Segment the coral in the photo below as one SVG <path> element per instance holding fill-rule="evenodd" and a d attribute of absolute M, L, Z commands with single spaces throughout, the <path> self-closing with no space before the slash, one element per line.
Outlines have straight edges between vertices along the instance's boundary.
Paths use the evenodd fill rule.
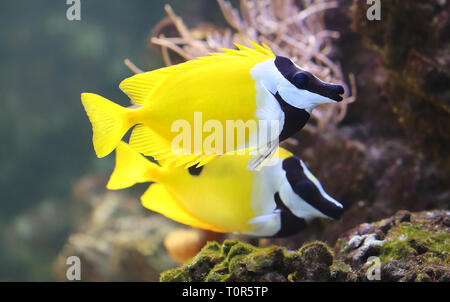
<path fill-rule="evenodd" d="M 225 240 L 221 246 L 216 242 L 209 242 L 198 254 L 183 266 L 162 273 L 160 280 L 165 281 L 268 281 L 326 281 L 330 279 L 330 267 L 333 261 L 333 254 L 327 245 L 321 242 L 310 242 L 297 251 L 291 251 L 284 248 L 275 246 L 260 248 L 235 240 Z"/>
<path fill-rule="evenodd" d="M 155 28 L 151 42 L 160 46 L 162 55 L 167 66 L 173 64 L 171 53 L 176 55 L 176 63 L 219 51 L 223 48 L 235 48 L 233 42 L 249 46 L 249 40 L 267 44 L 276 54 L 286 56 L 292 59 L 300 66 L 315 74 L 323 80 L 341 84 L 345 89 L 345 99 L 338 104 L 324 105 L 314 111 L 313 116 L 317 124 L 317 128 L 322 130 L 334 127 L 346 116 L 347 105 L 355 100 L 355 89 L 354 77 L 350 76 L 351 89 L 347 84 L 343 73 L 339 64 L 332 59 L 334 48 L 333 41 L 339 37 L 339 33 L 325 28 L 323 20 L 323 12 L 338 7 L 338 1 L 315 0 L 315 1 L 302 0 L 298 6 L 294 0 L 240 0 L 240 11 L 233 8 L 229 1 L 221 0 L 217 1 L 225 18 L 231 28 L 227 29 L 217 29 L 213 26 L 203 24 L 196 28 L 189 30 L 181 18 L 176 15 L 170 6 L 165 7 L 170 19 L 165 19 Z M 308 125 L 307 129 L 317 129 L 312 125 Z"/>

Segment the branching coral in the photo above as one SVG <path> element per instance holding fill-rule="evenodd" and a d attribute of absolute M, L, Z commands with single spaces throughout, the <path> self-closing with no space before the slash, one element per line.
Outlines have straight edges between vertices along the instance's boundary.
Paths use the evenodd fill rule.
<path fill-rule="evenodd" d="M 223 48 L 235 48 L 234 43 L 249 45 L 249 40 L 267 44 L 276 54 L 291 58 L 300 66 L 312 72 L 325 81 L 339 83 L 345 87 L 345 100 L 338 104 L 324 105 L 314 111 L 313 117 L 318 127 L 309 125 L 306 129 L 312 131 L 333 127 L 341 121 L 345 116 L 348 104 L 355 100 L 355 80 L 353 75 L 349 75 L 350 87 L 346 84 L 344 75 L 339 64 L 335 62 L 330 58 L 333 48 L 333 41 L 339 37 L 339 33 L 325 29 L 323 12 L 328 9 L 337 8 L 338 1 L 316 0 L 301 0 L 299 7 L 294 0 L 240 0 L 240 11 L 232 7 L 229 1 L 221 0 L 217 1 L 226 20 L 232 29 L 219 29 L 209 26 L 202 26 L 189 30 L 181 18 L 177 16 L 168 4 L 165 8 L 169 18 L 179 35 L 175 37 L 168 37 L 163 34 L 151 38 L 151 42 L 161 47 L 162 56 L 167 65 L 172 65 L 171 52 L 187 60 L 193 59 L 199 56 L 203 56 L 211 52 L 216 52 Z"/>

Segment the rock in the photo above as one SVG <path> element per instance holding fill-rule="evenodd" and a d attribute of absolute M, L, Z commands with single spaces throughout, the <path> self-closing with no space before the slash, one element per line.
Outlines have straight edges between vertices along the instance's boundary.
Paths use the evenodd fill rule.
<path fill-rule="evenodd" d="M 162 273 L 160 278 L 162 282 L 173 281 L 244 281 L 250 282 L 263 281 L 267 282 L 326 281 L 369 281 L 367 275 L 374 263 L 379 263 L 381 281 L 412 281 L 417 282 L 434 281 L 450 281 L 450 228 L 444 224 L 450 216 L 450 211 L 438 210 L 414 213 L 399 211 L 393 216 L 374 223 L 365 223 L 346 232 L 337 242 L 333 253 L 326 243 L 316 241 L 308 243 L 297 250 L 291 250 L 278 246 L 260 248 L 237 240 L 225 240 L 222 245 L 216 242 L 210 242 L 193 258 L 182 266 Z"/>
<path fill-rule="evenodd" d="M 350 266 L 339 260 L 335 260 L 330 268 L 330 281 L 340 282 L 347 281 L 356 281 L 356 275 L 352 272 L 352 268 Z"/>
<path fill-rule="evenodd" d="M 408 136 L 409 140 L 426 152 L 430 157 L 444 160 L 446 170 L 450 169 L 450 161 L 440 157 L 445 156 L 450 145 L 450 134 L 447 130 L 450 126 L 450 47 L 448 42 L 450 24 L 449 17 L 449 4 L 447 0 L 444 5 L 438 1 L 422 1 L 418 0 L 404 1 L 389 1 L 382 3 L 381 8 L 382 22 L 369 22 L 366 17 L 367 4 L 362 1 L 354 0 L 352 8 L 353 30 L 361 35 L 364 45 L 373 50 L 381 60 L 387 73 L 382 85 L 383 94 L 387 97 L 389 105 Z"/>
<path fill-rule="evenodd" d="M 80 180 L 75 186 L 75 194 L 79 204 L 90 205 L 90 210 L 85 210 L 83 217 L 79 219 L 77 230 L 69 236 L 65 245 L 54 262 L 53 269 L 55 278 L 60 281 L 67 281 L 66 276 L 67 265 L 65 260 L 70 256 L 79 256 L 81 264 L 81 281 L 158 281 L 160 272 L 175 265 L 163 245 L 164 238 L 172 231 L 176 229 L 179 225 L 159 215 L 153 213 L 142 207 L 138 199 L 131 195 L 120 192 L 106 191 L 103 183 L 91 182 L 89 177 Z"/>
<path fill-rule="evenodd" d="M 445 223 L 450 216 L 450 211 L 437 210 L 412 213 L 405 211 L 399 211 L 392 217 L 370 224 L 370 231 L 367 233 L 367 225 L 361 225 L 349 231 L 339 239 L 335 247 L 336 255 L 338 259 L 351 266 L 358 276 L 358 280 L 367 280 L 366 275 L 367 270 L 366 261 L 369 256 L 378 256 L 381 266 L 381 281 L 447 281 L 450 273 L 450 229 Z M 379 240 L 379 233 L 384 235 L 383 240 Z"/>
<path fill-rule="evenodd" d="M 349 253 L 347 256 L 351 261 L 352 264 L 357 263 L 363 264 L 370 256 L 374 256 L 379 254 L 383 240 L 377 240 L 377 234 L 374 233 L 372 234 L 361 235 L 361 236 L 357 235 L 353 236 L 348 243 L 347 250 Z"/>
<path fill-rule="evenodd" d="M 221 246 L 216 242 L 209 242 L 197 256 L 181 267 L 161 273 L 160 281 L 245 281 L 249 282 L 264 281 L 274 282 L 291 281 L 330 281 L 330 267 L 333 263 L 333 254 L 329 247 L 321 242 L 312 242 L 295 251 L 291 251 L 284 248 L 275 246 L 260 248 L 235 240 L 225 240 Z"/>

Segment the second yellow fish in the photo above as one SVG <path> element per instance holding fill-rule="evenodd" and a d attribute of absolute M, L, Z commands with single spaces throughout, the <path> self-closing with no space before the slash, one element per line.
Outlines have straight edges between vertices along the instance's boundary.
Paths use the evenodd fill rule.
<path fill-rule="evenodd" d="M 120 189 L 129 187 L 137 183 L 154 182 L 140 199 L 146 208 L 160 213 L 176 221 L 199 228 L 222 232 L 238 233 L 263 237 L 279 237 L 292 235 L 304 228 L 309 221 L 317 217 L 338 219 L 343 211 L 343 206 L 325 192 L 319 181 L 308 169 L 302 160 L 281 148 L 276 164 L 264 167 L 259 171 L 251 171 L 246 168 L 250 155 L 243 156 L 226 154 L 201 167 L 192 167 L 188 169 L 156 165 L 135 151 L 122 141 L 116 149 L 116 165 L 107 186 L 110 189 Z"/>

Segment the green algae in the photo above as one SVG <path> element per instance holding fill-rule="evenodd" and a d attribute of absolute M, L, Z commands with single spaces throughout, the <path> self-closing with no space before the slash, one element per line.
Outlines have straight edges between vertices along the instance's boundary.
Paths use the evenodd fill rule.
<path fill-rule="evenodd" d="M 312 281 L 367 281 L 367 256 L 376 256 L 380 258 L 382 281 L 448 281 L 450 277 L 449 263 L 450 253 L 449 213 L 445 211 L 435 211 L 412 213 L 405 211 L 399 211 L 392 217 L 370 224 L 363 224 L 348 232 L 349 236 L 340 238 L 337 242 L 334 251 L 325 243 L 316 241 L 305 244 L 297 250 L 291 250 L 278 246 L 272 246 L 261 248 L 236 240 L 225 240 L 222 245 L 211 241 L 193 258 L 180 267 L 161 273 L 160 281 L 194 281 L 227 282 L 244 281 L 250 282 L 267 281 L 287 281 L 291 282 Z M 356 236 L 360 236 L 360 243 L 348 243 Z"/>
<path fill-rule="evenodd" d="M 314 241 L 304 245 L 300 248 L 299 252 L 306 260 L 308 264 L 319 263 L 323 263 L 329 266 L 331 266 L 333 262 L 333 257 L 334 255 L 331 249 L 327 245 L 322 242 L 318 241 Z"/>
<path fill-rule="evenodd" d="M 347 273 L 351 272 L 351 267 L 344 262 L 339 260 L 337 260 L 333 262 L 333 263 L 330 267 L 331 271 L 334 272 L 342 272 Z"/>
<path fill-rule="evenodd" d="M 450 252 L 450 234 L 446 232 L 430 232 L 430 230 L 423 225 L 419 224 L 413 224 L 409 222 L 402 223 L 394 230 L 383 244 L 381 250 L 380 259 L 383 261 L 398 260 L 413 255 L 422 254 L 427 252 L 431 255 L 439 255 L 444 257 L 443 261 L 447 264 L 449 262 Z"/>
<path fill-rule="evenodd" d="M 306 244 L 297 251 L 289 251 L 282 247 L 272 246 L 260 248 L 235 240 L 225 240 L 222 246 L 215 242 L 210 242 L 192 259 L 182 266 L 162 273 L 160 281 L 207 281 L 212 282 L 235 281 L 305 281 L 309 280 L 313 281 L 328 280 L 330 273 L 329 268 L 333 261 L 333 253 L 326 244 L 318 241 Z"/>
<path fill-rule="evenodd" d="M 342 280 L 353 281 L 351 280 L 367 281 L 367 254 L 363 252 L 369 250 L 370 245 L 376 245 L 377 249 L 372 249 L 373 256 L 378 256 L 380 261 L 382 281 L 406 281 L 410 282 L 443 281 L 450 281 L 450 243 L 449 212 L 444 210 L 411 213 L 404 211 L 399 211 L 392 217 L 370 224 L 363 224 L 349 231 L 349 235 L 339 239 L 334 247 L 338 258 L 334 260 L 331 270 L 332 277 Z M 339 265 L 339 260 L 350 266 L 353 273 L 345 276 L 345 267 L 339 267 L 339 272 L 335 272 L 334 268 Z M 368 242 L 364 241 L 372 235 L 377 239 Z M 352 244 L 357 237 L 361 238 L 361 243 Z"/>
<path fill-rule="evenodd" d="M 222 252 L 222 247 L 216 242 L 208 242 L 202 249 L 199 254 L 194 257 L 186 263 L 183 267 L 177 268 L 163 272 L 160 276 L 160 281 L 172 281 L 191 282 L 205 279 L 212 268 L 217 264 L 222 262 L 225 258 Z"/>

